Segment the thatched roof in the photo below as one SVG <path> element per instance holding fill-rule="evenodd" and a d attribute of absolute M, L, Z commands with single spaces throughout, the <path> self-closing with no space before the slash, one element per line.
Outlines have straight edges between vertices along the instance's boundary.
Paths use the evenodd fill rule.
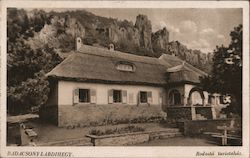
<path fill-rule="evenodd" d="M 165 73 L 166 70 L 164 66 L 160 64 L 159 60 L 156 58 L 146 57 L 140 56 L 124 53 L 117 51 L 111 51 L 107 49 L 83 45 L 79 51 L 77 51 L 69 56 L 61 63 L 46 75 L 48 76 L 52 76 L 66 80 L 70 80 L 90 82 L 115 83 L 138 84 L 148 84 L 161 85 L 166 84 Z M 120 71 L 116 69 L 116 64 L 122 61 L 131 63 L 135 66 L 136 70 L 133 72 Z"/>
<path fill-rule="evenodd" d="M 117 51 L 113 51 L 103 48 L 99 48 L 91 46 L 83 45 L 78 52 L 77 50 L 69 56 L 61 63 L 55 67 L 52 71 L 47 74 L 47 76 L 63 80 L 68 80 L 89 82 L 110 83 L 138 84 L 155 85 L 163 86 L 167 84 L 166 77 L 167 69 L 181 64 L 183 61 L 176 57 L 168 55 L 163 55 L 159 58 L 154 58 L 142 56 L 134 55 Z M 134 72 L 129 72 L 117 70 L 116 65 L 120 62 L 128 62 L 133 64 L 136 68 Z M 189 75 L 187 76 L 191 78 L 189 80 L 195 79 L 195 82 L 197 78 Z M 171 79 L 174 79 L 179 76 L 174 75 Z M 195 67 L 192 71 L 195 71 Z"/>

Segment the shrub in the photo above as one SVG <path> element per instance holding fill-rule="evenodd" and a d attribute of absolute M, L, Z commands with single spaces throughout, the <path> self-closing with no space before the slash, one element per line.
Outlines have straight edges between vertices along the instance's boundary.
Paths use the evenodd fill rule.
<path fill-rule="evenodd" d="M 126 133 L 141 132 L 146 130 L 142 127 L 137 126 L 133 125 L 128 125 L 128 126 L 120 128 L 113 128 L 113 129 L 111 128 L 103 130 L 96 129 L 92 129 L 89 133 L 89 134 L 93 135 L 102 136 L 100 135 L 104 135 L 119 134 Z"/>

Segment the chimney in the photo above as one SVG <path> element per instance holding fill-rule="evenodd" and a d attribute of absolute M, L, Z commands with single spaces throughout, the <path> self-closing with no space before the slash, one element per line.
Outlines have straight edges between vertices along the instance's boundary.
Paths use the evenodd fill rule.
<path fill-rule="evenodd" d="M 77 52 L 79 49 L 80 49 L 82 45 L 82 41 L 80 37 L 77 37 L 75 43 L 75 48 Z"/>
<path fill-rule="evenodd" d="M 108 48 L 110 51 L 114 51 L 114 44 L 109 44 Z"/>

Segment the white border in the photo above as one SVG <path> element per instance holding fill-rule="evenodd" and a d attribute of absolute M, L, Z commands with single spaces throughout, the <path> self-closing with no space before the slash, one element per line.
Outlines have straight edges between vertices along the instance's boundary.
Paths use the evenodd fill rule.
<path fill-rule="evenodd" d="M 2 1 L 2 20 L 1 24 L 2 28 L 1 33 L 1 58 L 1 104 L 0 108 L 1 114 L 1 139 L 1 153 L 0 157 L 6 157 L 8 151 L 38 151 L 49 152 L 53 151 L 56 152 L 73 152 L 73 157 L 200 157 L 195 155 L 197 151 L 202 152 L 218 151 L 222 152 L 239 151 L 242 153 L 241 158 L 245 158 L 249 157 L 249 3 L 246 1 L 181 1 L 177 2 L 173 1 L 100 1 L 29 1 Z M 29 8 L 243 8 L 243 85 L 243 147 L 219 147 L 221 146 L 213 147 L 161 147 L 6 147 L 6 80 L 7 77 L 6 72 L 6 48 L 7 44 L 6 35 L 6 7 Z M 239 157 L 237 156 L 220 156 L 216 155 L 213 157 Z M 214 156 L 205 156 L 209 158 Z"/>

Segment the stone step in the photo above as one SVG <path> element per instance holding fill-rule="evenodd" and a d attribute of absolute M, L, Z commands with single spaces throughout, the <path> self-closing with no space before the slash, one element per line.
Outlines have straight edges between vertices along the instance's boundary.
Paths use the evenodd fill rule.
<path fill-rule="evenodd" d="M 87 138 L 83 137 L 85 138 L 78 138 L 65 140 L 61 141 L 57 141 L 44 143 L 37 144 L 37 146 L 93 146 L 92 142 L 91 144 L 91 139 L 86 137 Z"/>
<path fill-rule="evenodd" d="M 159 137 L 159 139 L 164 139 L 176 137 L 182 136 L 182 133 L 178 132 L 179 133 L 173 133 L 161 134 Z"/>
<path fill-rule="evenodd" d="M 168 132 L 179 132 L 179 128 L 165 128 L 161 130 L 151 131 L 154 133 Z"/>
<path fill-rule="evenodd" d="M 149 140 L 164 139 L 175 137 L 183 136 L 181 135 L 183 134 L 179 132 L 175 132 L 173 133 L 168 132 L 166 133 L 158 133 L 150 134 Z"/>
<path fill-rule="evenodd" d="M 149 136 L 149 140 L 161 139 L 165 139 L 175 137 L 182 136 L 182 134 L 179 130 L 179 128 L 165 128 L 167 129 L 156 131 L 152 131 Z"/>
<path fill-rule="evenodd" d="M 90 143 L 84 143 L 76 144 L 73 146 L 93 146 L 93 143 L 88 142 Z"/>

